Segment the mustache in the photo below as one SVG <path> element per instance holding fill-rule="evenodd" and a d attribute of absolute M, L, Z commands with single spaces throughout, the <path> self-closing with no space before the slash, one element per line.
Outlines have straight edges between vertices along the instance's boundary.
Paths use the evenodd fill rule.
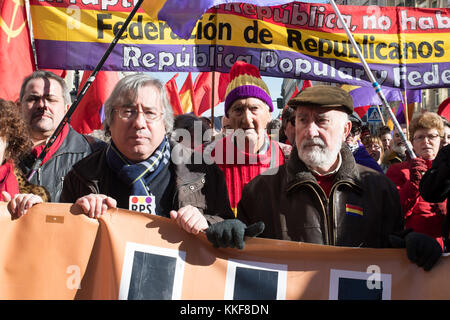
<path fill-rule="evenodd" d="M 300 146 L 302 148 L 317 146 L 323 149 L 327 148 L 324 142 L 321 138 L 317 137 L 314 138 L 309 139 L 302 141 L 302 142 Z"/>
<path fill-rule="evenodd" d="M 33 120 L 34 118 L 41 117 L 45 115 L 45 116 L 52 117 L 53 115 L 53 114 L 45 110 L 39 110 L 35 111 L 32 115 Z"/>

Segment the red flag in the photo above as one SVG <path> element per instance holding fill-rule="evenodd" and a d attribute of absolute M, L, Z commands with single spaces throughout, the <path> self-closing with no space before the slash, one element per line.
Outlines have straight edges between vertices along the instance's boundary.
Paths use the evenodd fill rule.
<path fill-rule="evenodd" d="M 183 113 L 188 113 L 192 112 L 197 115 L 197 105 L 195 104 L 194 97 L 194 90 L 191 72 L 190 71 L 179 93 L 181 104 L 183 111 Z"/>
<path fill-rule="evenodd" d="M 312 83 L 311 80 L 304 80 L 302 88 L 302 92 L 305 88 L 309 87 L 312 87 Z"/>
<path fill-rule="evenodd" d="M 35 68 L 30 39 L 28 24 L 23 0 L 2 0 L 0 3 L 0 47 L 2 51 L 0 62 L 0 98 L 16 101 L 18 99 L 21 85 L 24 78 L 33 72 Z"/>
<path fill-rule="evenodd" d="M 312 87 L 312 82 L 309 80 L 304 80 L 303 83 L 301 91 L 303 91 L 305 88 Z M 296 96 L 300 91 L 299 91 L 297 86 L 296 86 L 294 91 L 289 100 Z M 284 110 L 287 106 L 287 103 L 284 108 Z"/>
<path fill-rule="evenodd" d="M 371 106 L 369 105 L 367 106 L 363 106 L 355 107 L 354 110 L 360 117 L 361 118 L 366 114 L 368 110 Z"/>
<path fill-rule="evenodd" d="M 444 117 L 448 120 L 450 121 L 450 97 L 449 97 L 446 99 L 439 105 L 437 113 L 438 114 Z"/>
<path fill-rule="evenodd" d="M 119 79 L 118 73 L 113 71 L 99 71 L 95 79 L 80 102 L 73 114 L 70 122 L 73 128 L 78 132 L 82 134 L 88 134 L 97 129 L 102 129 L 102 118 L 101 114 L 103 110 L 103 105 L 113 90 Z M 84 71 L 79 90 L 81 90 L 88 78 L 92 73 L 92 71 Z"/>
<path fill-rule="evenodd" d="M 167 93 L 167 97 L 172 107 L 174 115 L 178 115 L 183 114 L 183 112 L 179 94 L 178 91 L 178 87 L 176 82 L 176 78 L 177 78 L 179 74 L 177 72 L 170 80 L 166 82 L 165 87 Z"/>
<path fill-rule="evenodd" d="M 198 108 L 198 115 L 200 115 L 211 108 L 212 81 L 212 72 L 201 72 L 197 77 L 194 84 L 194 91 L 195 93 L 194 98 L 195 104 Z M 215 87 L 214 96 L 214 107 L 221 102 L 225 100 L 226 89 L 230 81 L 229 73 L 224 73 L 214 72 L 215 76 L 214 83 Z"/>

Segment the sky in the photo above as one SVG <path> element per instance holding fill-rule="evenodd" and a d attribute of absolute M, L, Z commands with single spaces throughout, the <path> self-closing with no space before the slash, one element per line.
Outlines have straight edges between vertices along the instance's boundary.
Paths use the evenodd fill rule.
<path fill-rule="evenodd" d="M 274 108 L 274 112 L 272 114 L 272 118 L 276 118 L 280 111 L 277 107 L 276 100 L 277 98 L 281 97 L 281 86 L 284 78 L 268 77 L 263 76 L 262 78 L 268 86 L 273 101 Z M 176 73 L 172 72 L 158 72 L 156 73 L 152 73 L 152 77 L 153 76 L 160 79 L 164 83 L 170 80 Z M 187 72 L 180 72 L 176 80 L 179 91 L 180 90 L 188 74 Z M 224 114 L 224 109 L 223 102 L 214 108 L 214 116 L 220 116 Z M 202 114 L 202 116 L 211 117 L 211 109 Z M 192 79 L 194 83 L 196 78 L 199 73 L 192 72 Z"/>

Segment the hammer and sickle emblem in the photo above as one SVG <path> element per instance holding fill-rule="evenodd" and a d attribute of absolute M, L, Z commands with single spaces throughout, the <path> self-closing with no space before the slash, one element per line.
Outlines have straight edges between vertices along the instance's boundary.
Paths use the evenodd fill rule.
<path fill-rule="evenodd" d="M 14 8 L 10 24 L 10 26 L 9 27 L 0 15 L 0 26 L 3 31 L 8 35 L 7 42 L 9 43 L 11 38 L 14 38 L 18 36 L 22 31 L 25 26 L 25 21 L 16 29 L 14 29 L 14 24 L 17 12 L 19 6 L 23 6 L 23 0 L 11 0 L 15 3 Z"/>

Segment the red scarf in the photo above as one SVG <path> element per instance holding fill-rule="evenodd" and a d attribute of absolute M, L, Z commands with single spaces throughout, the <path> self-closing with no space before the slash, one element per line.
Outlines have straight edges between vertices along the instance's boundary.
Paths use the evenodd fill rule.
<path fill-rule="evenodd" d="M 17 194 L 19 193 L 19 189 L 17 179 L 14 173 L 14 165 L 12 162 L 8 161 L 1 165 L 0 168 L 0 200 L 4 202 L 1 192 L 4 191 L 8 192 L 11 196 L 12 197 Z"/>
<path fill-rule="evenodd" d="M 69 126 L 70 125 L 66 124 L 59 135 L 57 137 L 55 141 L 51 147 L 49 151 L 44 158 L 42 162 L 42 165 L 51 158 L 56 151 L 57 151 L 64 141 L 69 131 Z M 45 147 L 45 143 L 44 145 L 37 146 L 33 148 L 32 153 L 37 159 Z"/>
<path fill-rule="evenodd" d="M 274 168 L 284 164 L 285 160 L 284 155 L 277 142 L 271 140 L 268 148 L 266 152 L 262 154 L 254 154 L 238 150 L 231 138 L 231 134 L 217 142 L 214 149 L 211 154 L 218 167 L 223 171 L 228 189 L 229 199 L 232 208 L 236 215 L 237 205 L 241 198 L 242 191 L 245 185 L 256 176 L 269 169 L 272 153 L 276 153 Z"/>

